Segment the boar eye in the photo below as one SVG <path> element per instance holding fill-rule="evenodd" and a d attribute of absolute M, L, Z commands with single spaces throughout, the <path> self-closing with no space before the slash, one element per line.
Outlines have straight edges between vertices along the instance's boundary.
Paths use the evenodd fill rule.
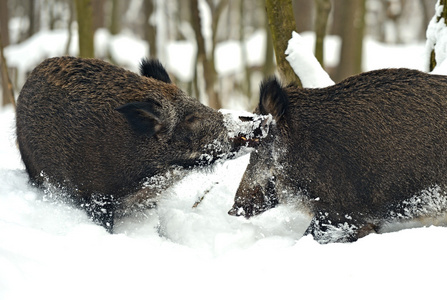
<path fill-rule="evenodd" d="M 198 121 L 199 119 L 200 121 L 200 117 L 194 114 L 191 114 L 185 117 L 185 122 L 189 124 L 192 124 Z"/>

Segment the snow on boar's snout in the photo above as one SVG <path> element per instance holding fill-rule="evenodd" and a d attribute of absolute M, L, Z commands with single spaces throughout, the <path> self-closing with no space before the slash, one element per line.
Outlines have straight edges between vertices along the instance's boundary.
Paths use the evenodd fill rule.
<path fill-rule="evenodd" d="M 263 115 L 272 114 L 274 121 L 270 126 L 268 135 L 251 155 L 249 164 L 235 196 L 235 202 L 230 214 L 249 218 L 279 204 L 292 202 L 312 215 L 313 219 L 307 231 L 320 243 L 354 241 L 370 232 L 379 232 L 390 222 L 438 217 L 445 214 L 447 205 L 446 191 L 447 181 L 447 77 L 428 74 L 410 69 L 388 69 L 369 72 L 354 76 L 330 87 L 318 89 L 304 89 L 292 85 L 284 87 L 275 79 L 265 80 L 261 86 L 260 102 L 255 112 Z"/>
<path fill-rule="evenodd" d="M 115 210 L 122 212 L 134 205 L 140 205 L 157 192 L 156 187 L 165 188 L 182 172 L 176 170 L 189 168 L 198 165 L 206 165 L 239 149 L 242 145 L 230 136 L 221 113 L 203 105 L 183 92 L 172 83 L 165 69 L 157 60 L 143 60 L 140 70 L 141 76 L 97 59 L 85 59 L 70 57 L 46 59 L 31 73 L 18 98 L 17 111 L 17 136 L 20 152 L 31 181 L 38 185 L 49 184 L 60 188 L 72 196 L 78 204 L 84 207 L 94 220 L 112 231 Z M 162 182 L 158 179 L 165 174 L 168 179 Z"/>

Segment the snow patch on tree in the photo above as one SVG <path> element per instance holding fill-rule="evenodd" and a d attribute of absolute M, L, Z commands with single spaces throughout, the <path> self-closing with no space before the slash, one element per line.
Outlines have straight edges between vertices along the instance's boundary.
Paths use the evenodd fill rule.
<path fill-rule="evenodd" d="M 294 71 L 300 79 L 304 88 L 321 88 L 334 85 L 334 81 L 329 76 L 326 71 L 322 67 L 314 55 L 310 47 L 306 44 L 304 39 L 297 33 L 293 31 L 291 38 L 288 43 L 288 47 L 285 52 L 287 61 L 288 61 Z"/>
<path fill-rule="evenodd" d="M 428 25 L 426 34 L 427 38 L 426 45 L 426 54 L 425 52 L 426 61 L 429 62 L 426 66 L 427 69 L 424 71 L 429 71 L 429 67 L 431 59 L 432 53 L 434 52 L 435 57 L 434 57 L 436 65 L 432 71 L 433 74 L 439 74 L 443 75 L 447 74 L 447 65 L 446 61 L 447 55 L 447 28 L 446 24 L 445 19 L 442 15 L 443 9 L 443 5 L 440 4 L 440 0 L 438 0 L 435 7 L 435 14 Z"/>

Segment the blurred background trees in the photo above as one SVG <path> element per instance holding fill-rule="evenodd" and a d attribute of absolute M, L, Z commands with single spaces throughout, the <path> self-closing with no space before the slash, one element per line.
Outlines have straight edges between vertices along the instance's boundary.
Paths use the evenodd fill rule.
<path fill-rule="evenodd" d="M 23 83 L 27 72 L 46 56 L 66 54 L 102 58 L 137 71 L 131 61 L 138 62 L 143 56 L 158 57 L 167 68 L 173 80 L 189 93 L 215 108 L 226 107 L 250 109 L 256 101 L 259 82 L 264 77 L 272 74 L 275 70 L 274 47 L 268 24 L 266 3 L 279 1 L 251 0 L 68 0 L 0 0 L 0 32 L 8 63 L 10 76 L 17 93 Z M 381 43 L 398 44 L 424 42 L 427 25 L 433 15 L 436 0 L 291 0 L 294 21 L 297 32 L 316 32 L 315 48 L 318 59 L 336 82 L 363 70 L 362 59 L 364 38 L 373 39 Z M 61 46 L 61 50 L 46 53 L 41 51 L 33 66 L 26 70 L 18 59 L 9 59 L 8 55 L 18 46 L 33 42 L 33 38 L 44 33 L 58 33 L 53 37 Z M 144 51 L 116 46 L 119 39 L 121 45 L 135 41 L 140 41 Z M 338 43 L 324 44 L 324 34 L 335 36 Z M 337 53 L 338 57 L 329 61 L 324 57 L 324 53 Z M 91 42 L 77 41 L 78 31 L 81 38 Z M 78 50 L 87 45 L 86 50 Z M 27 54 L 37 56 L 37 52 Z M 40 35 L 40 42 L 45 42 Z"/>

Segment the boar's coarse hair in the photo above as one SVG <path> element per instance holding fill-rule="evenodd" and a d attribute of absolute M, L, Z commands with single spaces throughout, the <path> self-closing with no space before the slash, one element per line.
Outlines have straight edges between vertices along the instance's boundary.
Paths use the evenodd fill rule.
<path fill-rule="evenodd" d="M 235 203 L 229 214 L 248 217 L 258 214 L 282 202 L 298 201 L 314 218 L 307 232 L 312 234 L 321 243 L 353 241 L 371 232 L 380 231 L 384 224 L 396 216 L 411 218 L 424 217 L 424 212 L 431 214 L 445 213 L 446 205 L 445 195 L 447 184 L 447 77 L 428 74 L 410 69 L 385 69 L 359 74 L 327 88 L 307 89 L 291 85 L 284 87 L 273 77 L 262 83 L 259 104 L 255 112 L 262 114 L 271 114 L 277 124 L 270 127 L 269 135 L 252 154 L 249 164 L 235 197 Z M 414 209 L 415 200 L 423 193 L 427 198 L 441 197 L 444 202 L 435 210 Z M 338 230 L 344 234 L 334 234 Z"/>
<path fill-rule="evenodd" d="M 34 69 L 21 91 L 17 105 L 17 139 L 22 158 L 32 182 L 40 186 L 47 183 L 61 188 L 74 198 L 97 222 L 112 232 L 115 209 L 122 211 L 129 206 L 145 200 L 152 195 L 151 188 L 144 184 L 150 177 L 163 175 L 175 166 L 186 168 L 210 163 L 233 150 L 223 122 L 223 115 L 188 96 L 172 83 L 167 72 L 157 60 L 143 60 L 140 69 L 140 75 L 97 59 L 84 59 L 72 57 L 60 57 L 46 60 Z M 125 198 L 138 192 L 143 191 L 137 196 Z"/>

